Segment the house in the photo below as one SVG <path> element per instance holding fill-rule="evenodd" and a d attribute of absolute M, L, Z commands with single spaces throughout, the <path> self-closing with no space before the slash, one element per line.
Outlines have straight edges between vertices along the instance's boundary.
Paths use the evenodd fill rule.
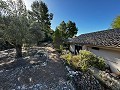
<path fill-rule="evenodd" d="M 77 37 L 73 38 L 67 42 L 70 44 L 70 51 L 74 53 L 78 53 L 76 52 L 82 49 L 83 50 L 87 50 L 92 52 L 98 56 L 100 56 L 104 58 L 106 63 L 109 65 L 112 71 L 113 72 L 119 75 L 120 75 L 120 29 L 108 29 L 110 30 L 105 30 L 91 33 L 83 34 L 82 34 Z"/>

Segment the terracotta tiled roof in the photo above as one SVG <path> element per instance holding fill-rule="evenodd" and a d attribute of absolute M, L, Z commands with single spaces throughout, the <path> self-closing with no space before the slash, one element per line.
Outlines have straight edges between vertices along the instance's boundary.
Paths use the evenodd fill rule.
<path fill-rule="evenodd" d="M 93 45 L 97 46 L 95 45 L 100 46 L 109 46 L 120 47 L 120 29 L 108 29 L 110 30 L 105 30 L 91 33 L 83 34 L 82 34 L 75 38 L 71 39 L 72 44 L 73 43 L 76 43 L 84 45 Z"/>

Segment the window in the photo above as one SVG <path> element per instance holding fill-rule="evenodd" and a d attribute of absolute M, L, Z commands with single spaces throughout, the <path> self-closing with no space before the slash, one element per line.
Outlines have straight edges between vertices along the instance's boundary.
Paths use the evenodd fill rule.
<path fill-rule="evenodd" d="M 100 50 L 99 49 L 98 47 L 92 47 L 92 49 L 96 50 Z"/>

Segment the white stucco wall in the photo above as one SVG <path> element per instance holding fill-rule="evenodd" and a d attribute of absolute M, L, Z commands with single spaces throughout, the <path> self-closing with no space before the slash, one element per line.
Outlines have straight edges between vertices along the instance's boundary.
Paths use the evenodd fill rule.
<path fill-rule="evenodd" d="M 113 72 L 115 72 L 115 73 L 120 75 L 120 72 L 119 71 L 120 71 L 120 51 L 110 50 L 109 49 L 101 49 L 101 48 L 99 50 L 95 50 L 90 47 L 87 48 L 90 51 L 97 55 L 97 56 L 100 56 L 103 57 L 106 60 L 106 63 L 108 63 L 110 65 L 110 67 Z M 117 70 L 117 69 L 119 69 Z M 119 70 L 119 71 L 118 70 Z"/>
<path fill-rule="evenodd" d="M 87 46 L 85 45 L 83 45 L 82 48 L 82 50 L 87 50 Z"/>
<path fill-rule="evenodd" d="M 71 52 L 75 52 L 75 45 L 70 45 L 70 50 Z"/>

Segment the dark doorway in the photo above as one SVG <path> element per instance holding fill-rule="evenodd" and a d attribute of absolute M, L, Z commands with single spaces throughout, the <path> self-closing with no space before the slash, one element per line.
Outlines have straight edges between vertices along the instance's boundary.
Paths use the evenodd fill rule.
<path fill-rule="evenodd" d="M 75 54 L 77 55 L 78 54 L 81 49 L 82 51 L 82 46 L 76 45 L 75 46 Z"/>

